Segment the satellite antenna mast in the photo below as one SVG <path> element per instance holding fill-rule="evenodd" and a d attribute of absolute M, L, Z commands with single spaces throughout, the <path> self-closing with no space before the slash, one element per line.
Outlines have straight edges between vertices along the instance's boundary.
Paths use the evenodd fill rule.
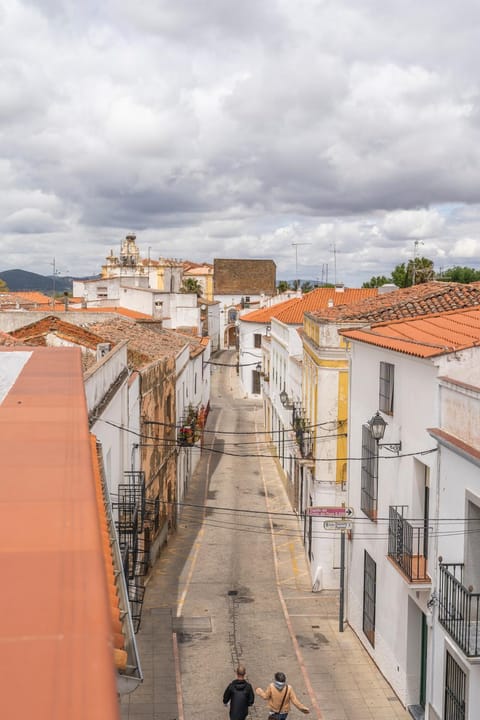
<path fill-rule="evenodd" d="M 298 269 L 298 246 L 303 245 L 310 245 L 313 243 L 307 242 L 292 242 L 292 246 L 296 247 L 295 248 L 295 275 L 296 289 L 297 291 L 299 286 Z"/>
<path fill-rule="evenodd" d="M 333 252 L 334 262 L 334 285 L 338 284 L 337 283 L 337 275 L 336 256 L 336 242 L 337 241 L 333 240 L 332 248 Z"/>
<path fill-rule="evenodd" d="M 414 243 L 413 261 L 412 280 L 412 286 L 415 285 L 416 275 L 416 267 L 417 249 L 419 244 L 424 244 L 422 240 L 416 239 L 415 238 Z"/>

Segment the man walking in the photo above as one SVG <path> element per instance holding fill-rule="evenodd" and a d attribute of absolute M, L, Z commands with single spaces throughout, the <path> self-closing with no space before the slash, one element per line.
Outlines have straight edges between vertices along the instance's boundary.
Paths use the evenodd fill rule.
<path fill-rule="evenodd" d="M 256 688 L 256 693 L 269 702 L 269 718 L 272 720 L 286 720 L 291 704 L 298 708 L 302 713 L 307 714 L 311 711 L 299 701 L 292 687 L 286 684 L 286 675 L 282 672 L 276 672 L 274 678 L 274 682 L 270 684 L 264 692 L 261 688 Z"/>
<path fill-rule="evenodd" d="M 236 672 L 236 679 L 231 682 L 224 691 L 223 700 L 224 705 L 230 704 L 229 712 L 230 720 L 245 720 L 248 714 L 248 708 L 254 704 L 255 697 L 252 686 L 246 679 L 246 670 L 244 666 L 238 665 Z"/>

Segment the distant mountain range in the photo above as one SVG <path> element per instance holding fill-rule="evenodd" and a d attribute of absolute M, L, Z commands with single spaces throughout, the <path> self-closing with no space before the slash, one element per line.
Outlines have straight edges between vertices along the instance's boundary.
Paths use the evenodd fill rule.
<path fill-rule="evenodd" d="M 39 291 L 52 296 L 55 285 L 55 293 L 72 292 L 73 279 L 79 279 L 68 276 L 55 276 L 55 283 L 53 275 L 47 276 L 19 269 L 0 271 L 0 278 L 4 280 L 11 292 L 20 291 Z"/>

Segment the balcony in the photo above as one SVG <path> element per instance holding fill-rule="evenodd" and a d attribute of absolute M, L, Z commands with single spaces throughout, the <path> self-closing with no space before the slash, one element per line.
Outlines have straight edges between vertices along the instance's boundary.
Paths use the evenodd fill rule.
<path fill-rule="evenodd" d="M 464 564 L 450 564 L 440 563 L 439 611 L 439 621 L 467 657 L 480 657 L 480 593 L 475 593 L 464 585 Z"/>
<path fill-rule="evenodd" d="M 295 439 L 303 459 L 311 458 L 313 453 L 313 435 L 310 427 L 310 423 L 306 415 L 306 411 L 302 406 L 300 402 L 294 402 L 292 410 L 292 427 L 295 434 Z"/>
<path fill-rule="evenodd" d="M 428 527 L 425 521 L 409 523 L 404 517 L 404 512 L 408 506 L 389 506 L 389 525 L 388 556 L 410 583 L 430 583 L 431 580 L 427 573 Z"/>

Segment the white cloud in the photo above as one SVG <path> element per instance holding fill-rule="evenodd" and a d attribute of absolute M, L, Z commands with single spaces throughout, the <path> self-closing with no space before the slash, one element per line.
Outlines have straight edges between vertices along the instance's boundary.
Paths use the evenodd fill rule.
<path fill-rule="evenodd" d="M 218 256 L 274 257 L 280 275 L 291 275 L 296 247 L 301 275 L 325 273 L 325 265 L 347 282 L 355 285 L 375 274 L 385 274 L 412 255 L 414 239 L 423 241 L 420 251 L 438 263 L 465 264 L 477 262 L 480 231 L 480 81 L 476 70 L 480 53 L 477 36 L 480 8 L 473 0 L 462 2 L 462 12 L 446 0 L 402 3 L 300 0 L 248 0 L 236 5 L 219 0 L 203 2 L 156 0 L 83 0 L 11 0 L 0 4 L 3 28 L 0 94 L 0 203 L 5 267 L 39 268 L 60 252 L 59 262 L 81 274 L 98 270 L 106 253 L 129 231 L 136 231 L 141 248 L 161 255 L 211 261 Z"/>

